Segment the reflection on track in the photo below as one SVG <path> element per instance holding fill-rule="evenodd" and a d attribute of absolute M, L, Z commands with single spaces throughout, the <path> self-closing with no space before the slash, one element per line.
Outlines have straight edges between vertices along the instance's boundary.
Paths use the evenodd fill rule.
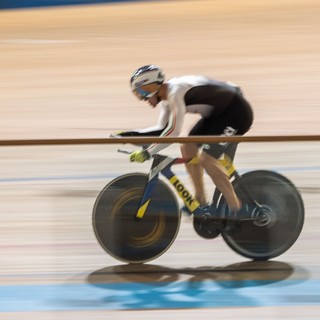
<path fill-rule="evenodd" d="M 174 269 L 155 265 L 121 265 L 104 268 L 91 273 L 86 278 L 86 283 L 75 284 L 72 278 L 67 283 L 59 284 L 0 286 L 0 294 L 2 298 L 1 312 L 25 311 L 88 310 L 130 310 L 196 308 L 221 307 L 244 307 L 298 305 L 314 305 L 320 303 L 320 296 L 318 292 L 320 280 L 310 280 L 307 271 L 299 267 L 294 267 L 286 263 L 274 261 L 262 262 L 255 262 L 251 261 L 217 268 L 209 267 Z"/>
<path fill-rule="evenodd" d="M 88 275 L 87 282 L 93 285 L 97 283 L 110 283 L 114 282 L 123 283 L 132 283 L 136 282 L 153 283 L 164 283 L 164 285 L 180 280 L 186 275 L 189 282 L 204 281 L 208 280 L 220 282 L 218 284 L 224 286 L 221 282 L 229 282 L 231 287 L 237 283 L 236 287 L 242 282 L 264 280 L 266 284 L 284 280 L 293 275 L 294 269 L 290 264 L 276 261 L 247 261 L 249 262 L 237 263 L 222 267 L 212 267 L 184 268 L 178 269 L 149 264 L 125 265 L 120 265 L 103 268 Z M 306 278 L 306 271 L 303 271 L 303 277 Z M 301 275 L 301 268 L 299 272 Z"/>
<path fill-rule="evenodd" d="M 122 265 L 100 269 L 88 276 L 87 282 L 106 291 L 104 300 L 107 304 L 110 300 L 121 302 L 121 309 L 188 308 L 251 306 L 271 306 L 289 304 L 291 297 L 294 304 L 299 304 L 299 298 L 291 294 L 290 286 L 316 287 L 316 283 L 306 283 L 308 276 L 305 270 L 299 269 L 299 279 L 290 279 L 296 269 L 287 263 L 271 261 L 263 262 L 255 262 L 251 261 L 217 268 L 209 267 L 174 269 L 152 265 Z"/>

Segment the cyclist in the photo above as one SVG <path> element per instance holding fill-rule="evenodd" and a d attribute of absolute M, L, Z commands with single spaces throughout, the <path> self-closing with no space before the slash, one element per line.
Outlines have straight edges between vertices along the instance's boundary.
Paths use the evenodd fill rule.
<path fill-rule="evenodd" d="M 172 136 L 178 136 L 181 131 L 186 112 L 201 114 L 201 118 L 189 132 L 189 136 L 206 135 L 244 135 L 250 128 L 253 121 L 253 112 L 248 102 L 243 96 L 241 89 L 236 84 L 210 79 L 204 76 L 194 75 L 176 77 L 166 81 L 163 71 L 156 65 L 146 65 L 136 70 L 133 74 L 130 81 L 131 89 L 138 99 L 146 101 L 154 108 L 160 103 L 160 113 L 157 125 L 148 128 L 116 133 L 111 136 L 159 136 L 163 137 Z M 183 158 L 199 157 L 199 164 L 186 164 L 186 168 L 189 173 L 195 188 L 195 195 L 202 206 L 207 205 L 204 188 L 203 175 L 203 168 L 223 195 L 231 212 L 236 213 L 242 208 L 241 201 L 236 194 L 225 170 L 218 161 L 219 157 L 229 149 L 235 151 L 236 143 L 222 143 L 206 144 L 202 146 L 195 144 L 189 143 L 180 145 Z M 130 161 L 143 162 L 169 145 L 153 143 L 146 149 L 133 152 L 130 156 Z"/>

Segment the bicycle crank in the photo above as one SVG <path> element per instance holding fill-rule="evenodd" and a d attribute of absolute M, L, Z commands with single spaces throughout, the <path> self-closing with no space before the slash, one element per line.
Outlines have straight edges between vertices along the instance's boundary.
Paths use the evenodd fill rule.
<path fill-rule="evenodd" d="M 223 224 L 217 221 L 199 219 L 194 217 L 193 222 L 193 227 L 197 234 L 204 238 L 208 239 L 212 239 L 218 237 L 221 233 L 222 229 L 223 231 L 224 226 Z"/>

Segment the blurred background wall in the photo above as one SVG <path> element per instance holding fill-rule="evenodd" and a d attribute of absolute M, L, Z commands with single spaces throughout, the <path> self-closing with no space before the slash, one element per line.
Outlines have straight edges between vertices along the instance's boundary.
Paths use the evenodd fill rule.
<path fill-rule="evenodd" d="M 135 1 L 133 0 L 13 0 L 15 1 L 9 0 L 1 0 L 0 3 L 0 9 L 24 8 L 31 7 L 53 6 L 68 5 L 90 4 L 100 3 L 121 2 L 126 2 Z"/>

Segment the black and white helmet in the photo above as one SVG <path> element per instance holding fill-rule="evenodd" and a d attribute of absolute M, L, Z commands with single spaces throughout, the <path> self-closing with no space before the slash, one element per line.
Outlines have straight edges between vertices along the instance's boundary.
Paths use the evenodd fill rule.
<path fill-rule="evenodd" d="M 141 100 L 146 100 L 152 97 L 158 93 L 165 78 L 163 71 L 158 66 L 152 65 L 147 65 L 142 67 L 141 67 L 134 72 L 131 78 L 130 82 L 131 88 L 134 94 Z"/>

